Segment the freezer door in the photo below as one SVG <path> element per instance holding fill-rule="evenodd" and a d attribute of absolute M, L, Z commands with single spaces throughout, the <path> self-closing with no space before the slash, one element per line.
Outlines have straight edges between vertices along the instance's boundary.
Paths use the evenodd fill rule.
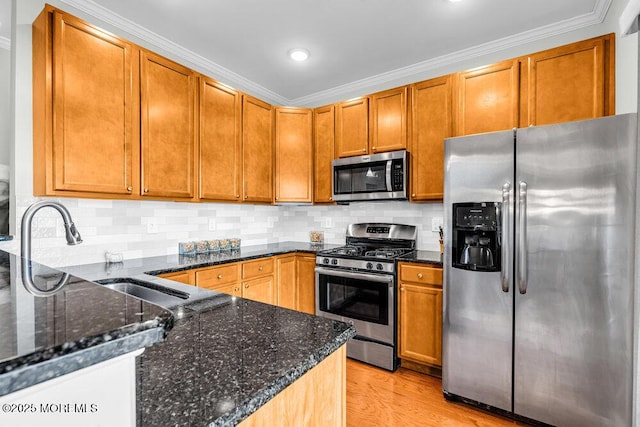
<path fill-rule="evenodd" d="M 557 426 L 630 426 L 632 410 L 632 334 L 634 262 L 634 215 L 636 187 L 636 152 L 637 130 L 635 114 L 517 130 L 516 184 L 518 189 L 516 236 L 517 252 L 516 259 L 517 290 L 515 300 L 514 412 L 519 415 Z"/>
<path fill-rule="evenodd" d="M 513 271 L 511 260 L 502 263 L 501 271 L 495 272 L 465 270 L 452 267 L 453 203 L 472 202 L 503 202 L 503 185 L 512 184 L 514 172 L 514 135 L 512 131 L 445 139 L 445 190 L 444 205 L 445 209 L 444 296 L 443 333 L 443 390 L 445 394 L 464 398 L 507 411 L 512 410 L 512 358 L 513 284 L 508 271 Z M 512 242 L 512 236 L 502 236 L 503 252 Z M 512 218 L 512 209 L 507 215 L 503 209 L 502 218 Z M 501 280 L 504 274 L 506 281 L 504 290 Z M 505 196 L 513 198 L 512 192 L 507 191 Z"/>

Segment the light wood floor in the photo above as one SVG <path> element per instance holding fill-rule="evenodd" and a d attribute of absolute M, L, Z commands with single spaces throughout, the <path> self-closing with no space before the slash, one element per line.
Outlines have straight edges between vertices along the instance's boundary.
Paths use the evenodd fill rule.
<path fill-rule="evenodd" d="M 472 426 L 480 427 L 507 426 L 511 427 L 524 425 L 462 404 L 448 402 L 443 398 L 441 380 L 430 376 L 402 368 L 392 373 L 347 358 L 347 427 L 364 427 L 373 426 L 396 427 L 421 426 L 428 427 L 449 427 Z"/>

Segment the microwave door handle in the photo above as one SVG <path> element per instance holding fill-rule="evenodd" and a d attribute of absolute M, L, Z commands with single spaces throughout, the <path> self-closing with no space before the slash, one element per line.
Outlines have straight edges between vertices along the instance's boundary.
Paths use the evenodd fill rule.
<path fill-rule="evenodd" d="M 386 185 L 387 191 L 391 192 L 392 190 L 392 181 L 391 177 L 392 165 L 392 160 L 388 160 L 386 163 L 386 169 L 385 173 L 386 179 Z"/>

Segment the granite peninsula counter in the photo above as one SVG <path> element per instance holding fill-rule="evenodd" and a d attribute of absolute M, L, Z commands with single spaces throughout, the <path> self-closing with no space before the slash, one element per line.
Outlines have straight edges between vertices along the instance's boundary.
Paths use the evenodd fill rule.
<path fill-rule="evenodd" d="M 32 297 L 24 318 L 0 326 L 0 351 L 0 396 L 118 355 L 107 350 L 110 343 L 125 342 L 147 349 L 136 358 L 136 426 L 174 425 L 198 425 L 229 426 L 237 424 L 258 410 L 263 411 L 272 398 L 293 388 L 330 360 L 344 358 L 344 345 L 356 332 L 351 325 L 172 282 L 153 276 L 160 273 L 293 252 L 315 252 L 324 248 L 301 243 L 284 243 L 245 248 L 236 252 L 191 256 L 176 255 L 130 260 L 115 264 L 103 263 L 60 268 L 72 276 L 65 288 L 55 296 L 44 298 Z M 103 287 L 90 281 L 119 277 L 136 277 L 179 289 L 188 289 L 198 296 L 168 310 Z M 10 310 L 26 305 L 10 297 L 18 290 L 19 275 L 15 271 L 16 257 L 1 252 L 8 262 L 11 279 L 0 284 L 0 320 L 10 319 Z M 22 330 L 20 325 L 39 324 L 43 331 L 36 333 L 36 346 L 23 354 L 15 350 L 16 332 Z M 33 270 L 42 281 L 60 274 L 57 270 L 40 267 Z M 85 357 L 81 350 L 91 348 L 102 357 Z M 30 370 L 29 382 L 24 375 L 16 381 L 16 373 Z M 61 362 L 75 354 L 74 361 Z M 6 305 L 6 300 L 12 300 L 13 309 Z"/>

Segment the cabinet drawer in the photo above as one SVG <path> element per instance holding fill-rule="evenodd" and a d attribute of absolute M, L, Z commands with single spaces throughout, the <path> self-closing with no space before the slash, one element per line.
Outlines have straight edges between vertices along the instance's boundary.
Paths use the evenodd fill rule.
<path fill-rule="evenodd" d="M 428 284 L 442 285 L 442 268 L 436 267 L 429 267 L 417 264 L 404 264 L 400 264 L 400 281 L 405 282 L 423 283 Z"/>
<path fill-rule="evenodd" d="M 237 263 L 225 265 L 196 271 L 196 285 L 200 287 L 211 288 L 217 287 L 219 285 L 234 283 L 239 282 L 239 264 Z"/>
<path fill-rule="evenodd" d="M 274 270 L 274 262 L 273 258 L 263 258 L 252 261 L 242 263 L 242 279 L 249 279 L 269 274 L 273 274 Z"/>

